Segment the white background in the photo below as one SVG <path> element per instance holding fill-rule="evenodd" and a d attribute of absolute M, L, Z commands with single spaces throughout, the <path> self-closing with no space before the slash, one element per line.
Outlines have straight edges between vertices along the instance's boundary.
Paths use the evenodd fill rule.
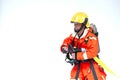
<path fill-rule="evenodd" d="M 120 60 L 119 54 L 120 36 L 119 38 L 120 30 L 120 16 L 119 5 L 120 1 L 118 0 L 0 0 L 0 80 L 69 80 L 70 76 L 69 77 L 72 66 L 64 61 L 65 57 L 60 51 L 60 45 L 61 45 L 64 38 L 68 36 L 72 31 L 73 33 L 73 26 L 70 22 L 71 18 L 76 12 L 81 11 L 82 11 L 88 14 L 90 23 L 95 23 L 98 29 L 99 33 L 100 48 L 101 48 L 100 56 L 101 60 L 105 62 L 116 74 L 120 75 L 120 70 L 119 66 L 120 66 L 119 60 Z M 118 78 L 106 71 L 108 76 L 107 75 L 107 80 L 120 80 L 120 78 Z"/>

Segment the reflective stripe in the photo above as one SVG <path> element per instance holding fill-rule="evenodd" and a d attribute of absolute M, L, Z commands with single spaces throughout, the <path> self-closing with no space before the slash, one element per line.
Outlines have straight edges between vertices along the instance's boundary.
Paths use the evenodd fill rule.
<path fill-rule="evenodd" d="M 86 52 L 83 53 L 83 58 L 86 59 L 88 59 Z"/>
<path fill-rule="evenodd" d="M 83 53 L 83 57 L 84 59 L 88 59 L 87 54 L 85 48 L 81 48 Z"/>
<path fill-rule="evenodd" d="M 89 39 L 92 39 L 97 40 L 96 37 L 89 37 Z"/>
<path fill-rule="evenodd" d="M 67 44 L 63 44 L 63 46 L 67 46 Z"/>
<path fill-rule="evenodd" d="M 103 80 L 106 80 L 103 75 L 101 76 Z"/>

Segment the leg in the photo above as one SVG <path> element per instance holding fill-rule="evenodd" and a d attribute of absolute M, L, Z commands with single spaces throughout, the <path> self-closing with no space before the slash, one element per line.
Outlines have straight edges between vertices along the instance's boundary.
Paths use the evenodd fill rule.
<path fill-rule="evenodd" d="M 93 62 L 93 65 L 97 76 L 98 80 L 106 80 L 106 75 L 103 69 L 95 62 Z M 86 77 L 88 80 L 94 80 L 94 77 L 92 73 L 92 72 L 91 68 L 90 70 Z"/>
<path fill-rule="evenodd" d="M 71 71 L 71 79 L 69 80 L 84 80 L 84 79 L 83 75 L 81 71 L 81 66 L 79 70 L 78 67 L 79 64 L 78 64 L 74 66 Z M 78 74 L 78 79 L 76 79 L 76 74 L 78 70 L 80 71 Z"/>

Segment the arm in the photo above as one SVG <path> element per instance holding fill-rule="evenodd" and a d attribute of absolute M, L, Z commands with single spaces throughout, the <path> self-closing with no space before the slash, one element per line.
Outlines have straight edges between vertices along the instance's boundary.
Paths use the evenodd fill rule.
<path fill-rule="evenodd" d="M 70 34 L 70 36 L 64 39 L 62 44 L 60 48 L 61 52 L 65 53 L 63 52 L 67 51 L 68 51 L 69 44 L 73 42 L 72 41 L 73 38 Z M 66 52 L 66 53 L 67 53 L 68 52 Z"/>
<path fill-rule="evenodd" d="M 98 41 L 97 37 L 93 36 L 94 37 L 89 37 L 88 42 L 89 43 L 87 43 L 85 48 L 81 48 L 82 50 L 82 52 L 77 52 L 76 54 L 76 58 L 77 60 L 81 60 L 90 59 L 97 56 L 98 52 Z"/>

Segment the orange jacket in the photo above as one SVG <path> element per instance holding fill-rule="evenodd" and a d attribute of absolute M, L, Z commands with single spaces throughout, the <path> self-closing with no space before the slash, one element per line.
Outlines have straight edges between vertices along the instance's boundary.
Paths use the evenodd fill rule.
<path fill-rule="evenodd" d="M 70 36 L 65 39 L 64 40 L 62 45 L 61 46 L 61 50 L 63 46 L 69 47 L 68 46 L 68 44 L 72 44 L 73 38 L 74 38 L 74 45 L 73 43 L 73 47 L 79 46 L 76 48 L 80 48 L 84 51 L 80 52 L 78 52 L 76 53 L 77 57 L 76 55 L 77 60 L 83 60 L 92 58 L 97 56 L 98 54 L 98 39 L 91 31 L 91 29 L 85 29 L 85 30 L 83 34 L 79 40 L 78 36 L 75 37 L 75 39 L 74 36 L 74 34 L 70 34 Z"/>

